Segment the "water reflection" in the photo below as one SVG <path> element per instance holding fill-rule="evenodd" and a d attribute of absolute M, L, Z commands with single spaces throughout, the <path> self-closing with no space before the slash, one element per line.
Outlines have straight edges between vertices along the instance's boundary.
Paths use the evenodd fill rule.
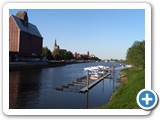
<path fill-rule="evenodd" d="M 19 80 L 19 74 L 20 76 L 19 72 L 11 72 L 9 76 L 9 81 L 10 79 L 9 86 L 9 108 L 16 108 L 16 100 L 18 96 L 18 92 Z"/>
<path fill-rule="evenodd" d="M 86 109 L 90 108 L 89 107 L 89 90 L 86 94 Z"/>
<path fill-rule="evenodd" d="M 39 90 L 41 85 L 41 81 L 40 79 L 41 75 L 40 72 L 41 74 L 41 69 L 33 69 L 31 70 L 26 70 L 20 71 L 20 75 L 19 79 L 20 79 L 18 87 L 18 91 L 21 93 L 22 92 L 37 91 Z"/>
<path fill-rule="evenodd" d="M 104 94 L 104 79 L 102 82 L 102 91 Z"/>
<path fill-rule="evenodd" d="M 81 109 L 96 108 L 108 102 L 113 92 L 120 83 L 115 80 L 119 75 L 119 71 L 115 71 L 115 79 L 105 79 L 103 80 L 91 89 L 87 93 L 83 94 L 81 93 L 67 92 L 54 90 L 55 86 L 63 85 L 73 81 L 77 79 L 75 78 L 81 77 L 85 75 L 83 68 L 86 67 L 93 65 L 106 65 L 106 64 L 110 65 L 112 64 L 104 63 L 86 63 L 84 64 L 76 64 L 58 67 L 52 68 L 34 69 L 30 69 L 15 71 L 10 71 L 9 76 L 9 108 L 12 109 L 66 109 Z M 117 66 L 119 65 L 118 63 Z"/>
<path fill-rule="evenodd" d="M 40 76 L 41 78 L 40 72 L 41 74 L 41 69 L 30 69 L 32 70 L 28 70 L 14 71 L 10 72 L 10 102 L 11 104 L 10 108 L 24 108 L 28 102 L 32 102 L 37 101 L 37 99 L 39 94 L 39 90 L 41 86 L 41 81 Z"/>

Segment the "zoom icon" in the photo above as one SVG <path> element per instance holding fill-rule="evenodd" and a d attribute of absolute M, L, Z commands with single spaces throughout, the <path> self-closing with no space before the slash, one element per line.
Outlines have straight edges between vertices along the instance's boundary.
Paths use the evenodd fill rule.
<path fill-rule="evenodd" d="M 155 107 L 157 103 L 158 100 L 157 95 L 153 90 L 150 90 L 145 89 L 141 90 L 137 95 L 137 98 L 136 99 L 138 104 L 141 108 L 145 110 L 149 110 Z"/>

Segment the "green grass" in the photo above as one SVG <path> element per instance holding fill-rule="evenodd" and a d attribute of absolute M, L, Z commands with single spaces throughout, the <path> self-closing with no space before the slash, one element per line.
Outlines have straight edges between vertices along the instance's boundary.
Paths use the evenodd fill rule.
<path fill-rule="evenodd" d="M 128 68 L 121 71 L 122 72 L 126 74 L 126 79 L 124 83 L 123 81 L 123 84 L 118 88 L 117 89 L 113 95 L 112 94 L 112 98 L 111 101 L 107 104 L 102 106 L 101 108 L 104 109 L 140 109 L 140 108 L 137 103 L 136 100 L 136 98 L 137 94 L 140 90 L 145 88 L 145 71 L 141 69 L 132 68 Z"/>

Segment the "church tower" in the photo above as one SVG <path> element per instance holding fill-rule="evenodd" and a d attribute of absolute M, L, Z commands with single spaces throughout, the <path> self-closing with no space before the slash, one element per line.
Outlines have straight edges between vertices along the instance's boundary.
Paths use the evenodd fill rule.
<path fill-rule="evenodd" d="M 57 45 L 57 42 L 55 38 L 54 49 L 59 49 L 59 45 Z"/>
<path fill-rule="evenodd" d="M 87 56 L 90 57 L 90 54 L 88 50 L 87 52 Z"/>

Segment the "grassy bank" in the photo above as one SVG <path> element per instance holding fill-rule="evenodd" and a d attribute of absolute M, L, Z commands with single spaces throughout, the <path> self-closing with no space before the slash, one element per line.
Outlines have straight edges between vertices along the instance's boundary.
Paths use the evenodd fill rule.
<path fill-rule="evenodd" d="M 145 71 L 141 69 L 132 68 L 128 68 L 121 71 L 121 76 L 122 76 L 120 80 L 122 83 L 122 84 L 115 92 L 112 96 L 111 99 L 111 101 L 107 104 L 101 107 L 101 108 L 108 109 L 135 109 L 139 108 L 138 103 L 137 105 L 136 98 L 137 94 L 140 90 L 145 88 Z"/>

